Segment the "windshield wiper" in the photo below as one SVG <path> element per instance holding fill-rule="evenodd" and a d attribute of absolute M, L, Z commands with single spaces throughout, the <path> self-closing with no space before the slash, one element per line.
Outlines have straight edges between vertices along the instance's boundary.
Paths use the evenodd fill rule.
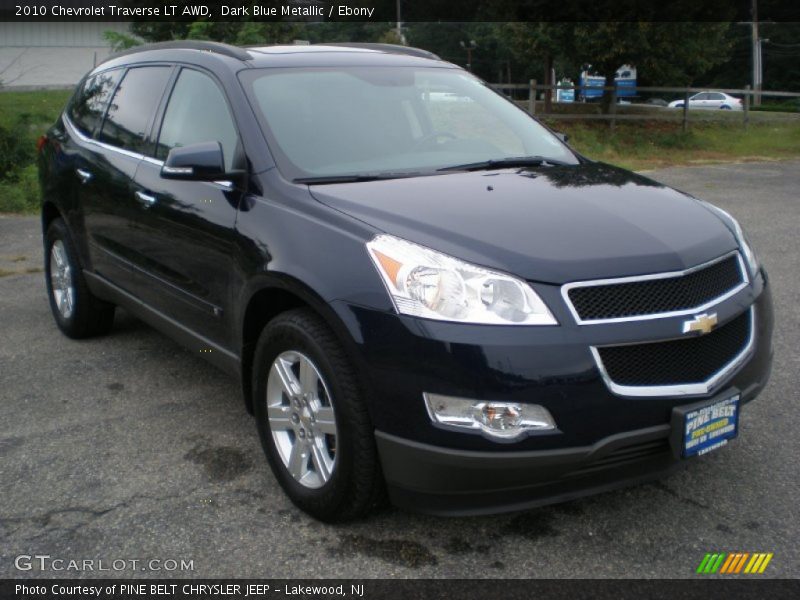
<path fill-rule="evenodd" d="M 393 179 L 418 176 L 421 173 L 413 172 L 404 172 L 402 173 L 361 174 L 320 176 L 296 178 L 292 182 L 310 185 L 316 185 L 342 183 L 363 182 Z"/>
<path fill-rule="evenodd" d="M 539 156 L 521 156 L 519 157 L 509 157 L 498 159 L 493 159 L 477 162 L 445 167 L 437 169 L 437 171 L 453 171 L 460 170 L 467 171 L 486 170 L 513 167 L 535 167 L 547 165 L 560 166 L 571 164 L 560 160 Z"/>

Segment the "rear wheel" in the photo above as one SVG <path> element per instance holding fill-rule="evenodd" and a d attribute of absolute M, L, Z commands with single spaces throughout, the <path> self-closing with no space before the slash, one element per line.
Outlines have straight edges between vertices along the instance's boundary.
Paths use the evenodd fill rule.
<path fill-rule="evenodd" d="M 301 309 L 280 314 L 263 329 L 256 348 L 253 372 L 253 405 L 261 442 L 273 473 L 293 503 L 316 518 L 328 522 L 351 520 L 365 515 L 382 497 L 383 484 L 374 439 L 373 427 L 352 365 L 334 334 L 320 318 L 310 311 Z"/>
<path fill-rule="evenodd" d="M 84 338 L 108 333 L 113 325 L 115 306 L 95 297 L 89 289 L 83 275 L 75 248 L 68 230 L 62 219 L 56 219 L 50 225 L 45 236 L 45 277 L 50 306 L 57 325 L 66 336 L 73 338 Z"/>

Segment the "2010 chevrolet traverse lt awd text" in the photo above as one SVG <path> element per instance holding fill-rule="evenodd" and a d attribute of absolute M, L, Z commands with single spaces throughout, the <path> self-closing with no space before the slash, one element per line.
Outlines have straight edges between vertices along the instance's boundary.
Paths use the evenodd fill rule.
<path fill-rule="evenodd" d="M 582 157 L 529 115 L 467 72 L 422 50 L 384 45 L 273 46 L 247 49 L 206 42 L 173 42 L 141 47 L 112 58 L 89 73 L 39 146 L 47 290 L 55 320 L 65 335 L 77 338 L 111 331 L 116 305 L 142 318 L 240 379 L 246 407 L 253 412 L 269 465 L 291 501 L 321 520 L 345 520 L 365 514 L 385 494 L 398 506 L 439 514 L 469 514 L 526 508 L 647 479 L 724 444 L 737 434 L 741 408 L 765 387 L 772 359 L 772 309 L 767 277 L 736 220 L 718 208 L 635 174 Z"/>

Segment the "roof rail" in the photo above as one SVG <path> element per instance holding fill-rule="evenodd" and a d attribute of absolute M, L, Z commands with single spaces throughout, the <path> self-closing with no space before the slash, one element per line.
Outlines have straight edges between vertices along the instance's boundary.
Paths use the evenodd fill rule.
<path fill-rule="evenodd" d="M 120 57 L 147 51 L 151 50 L 174 49 L 184 49 L 205 51 L 223 55 L 245 61 L 253 58 L 245 49 L 235 46 L 218 42 L 195 40 L 176 40 L 172 41 L 159 42 L 141 45 L 113 54 L 107 60 L 115 59 Z"/>
<path fill-rule="evenodd" d="M 368 49 L 390 53 L 407 55 L 437 60 L 441 60 L 441 58 L 432 52 L 418 48 L 393 44 L 383 43 L 342 42 L 323 43 L 317 45 L 331 46 L 348 47 Z"/>

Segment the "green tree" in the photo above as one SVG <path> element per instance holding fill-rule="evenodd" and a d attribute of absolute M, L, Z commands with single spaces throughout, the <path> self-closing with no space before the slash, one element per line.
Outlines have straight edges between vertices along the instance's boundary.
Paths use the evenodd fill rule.
<path fill-rule="evenodd" d="M 110 45 L 113 52 L 119 52 L 141 44 L 141 40 L 131 35 L 111 30 L 103 32 L 104 39 L 109 42 Z"/>
<path fill-rule="evenodd" d="M 769 41 L 764 41 L 762 47 L 763 75 L 763 85 L 765 90 L 787 91 L 800 91 L 800 23 L 761 23 L 760 36 Z M 741 88 L 748 84 L 752 84 L 752 51 L 751 30 L 749 24 L 744 23 L 731 26 L 729 37 L 732 48 L 730 60 L 715 67 L 708 75 L 708 84 L 718 87 Z"/>
<path fill-rule="evenodd" d="M 731 23 L 654 22 L 615 23 L 576 24 L 574 32 L 574 57 L 591 64 L 594 70 L 605 75 L 605 86 L 613 86 L 615 72 L 623 63 L 636 66 L 640 83 L 655 85 L 690 85 L 716 65 L 726 61 L 730 55 L 731 44 L 727 34 Z M 603 106 L 606 111 L 610 103 L 611 93 L 607 90 L 603 97 Z"/>
<path fill-rule="evenodd" d="M 562 72 L 568 71 L 572 67 L 571 60 L 573 56 L 575 29 L 574 24 L 554 23 L 532 23 L 520 22 L 508 24 L 507 28 L 510 47 L 518 59 L 540 65 L 543 75 L 540 80 L 546 85 L 553 85 L 552 74 L 557 62 L 561 63 Z M 545 111 L 550 112 L 552 94 L 548 91 L 545 95 Z"/>
<path fill-rule="evenodd" d="M 214 34 L 214 24 L 209 21 L 196 21 L 191 23 L 186 35 L 186 39 L 197 40 L 210 40 L 215 39 Z"/>
<path fill-rule="evenodd" d="M 244 46 L 289 43 L 296 39 L 306 39 L 308 25 L 303 23 L 289 22 L 265 22 L 243 21 L 226 22 L 200 20 L 192 22 L 173 23 L 165 22 L 153 22 L 134 23 L 130 29 L 147 42 L 187 39 L 216 41 Z"/>

